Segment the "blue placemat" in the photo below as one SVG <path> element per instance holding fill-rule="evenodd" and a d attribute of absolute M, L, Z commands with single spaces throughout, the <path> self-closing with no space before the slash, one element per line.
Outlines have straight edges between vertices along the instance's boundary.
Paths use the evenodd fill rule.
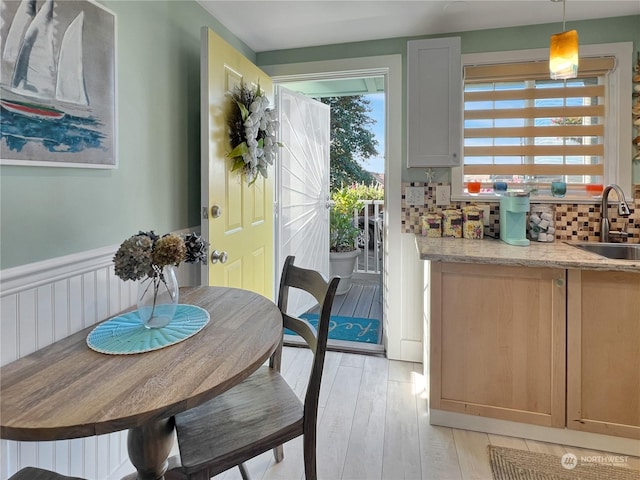
<path fill-rule="evenodd" d="M 209 321 L 209 312 L 197 306 L 180 304 L 177 308 L 175 315 L 169 324 L 164 327 L 151 329 L 145 328 L 136 310 L 112 318 L 93 329 L 87 337 L 87 343 L 90 348 L 101 353 L 110 354 L 133 354 L 146 352 L 166 347 L 175 344 L 188 338 L 199 332 Z"/>

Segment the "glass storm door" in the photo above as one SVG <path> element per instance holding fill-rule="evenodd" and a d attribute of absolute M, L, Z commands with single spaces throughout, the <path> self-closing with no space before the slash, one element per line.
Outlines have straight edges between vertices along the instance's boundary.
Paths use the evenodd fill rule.
<path fill-rule="evenodd" d="M 276 269 L 278 280 L 285 258 L 290 255 L 295 255 L 295 265 L 316 270 L 328 279 L 329 272 L 329 187 L 330 109 L 327 105 L 300 94 L 291 91 L 281 86 L 275 86 L 280 126 L 279 140 L 282 144 L 277 171 Z M 289 297 L 289 312 L 299 315 L 317 303 L 307 294 L 292 291 Z"/>

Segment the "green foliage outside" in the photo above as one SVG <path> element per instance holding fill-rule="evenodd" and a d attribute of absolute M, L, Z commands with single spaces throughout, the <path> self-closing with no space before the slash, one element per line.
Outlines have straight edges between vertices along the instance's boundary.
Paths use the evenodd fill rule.
<path fill-rule="evenodd" d="M 367 185 L 363 183 L 357 183 L 349 186 L 349 188 L 353 195 L 362 200 L 384 200 L 384 186 L 376 184 L 371 184 Z"/>
<path fill-rule="evenodd" d="M 371 184 L 374 180 L 373 176 L 362 168 L 360 163 L 378 154 L 376 148 L 378 143 L 369 127 L 376 121 L 368 115 L 371 111 L 369 100 L 360 94 L 355 96 L 327 97 L 316 99 L 330 106 L 331 110 L 330 171 L 330 183 L 332 191 L 339 189 L 341 185 L 356 183 Z"/>
<path fill-rule="evenodd" d="M 344 252 L 351 251 L 356 249 L 356 240 L 359 234 L 359 230 L 354 223 L 354 209 L 361 209 L 365 206 L 358 197 L 359 193 L 357 189 L 350 186 L 344 186 L 332 192 L 332 200 L 334 203 L 331 209 L 330 216 L 330 251 L 335 252 Z"/>
<path fill-rule="evenodd" d="M 337 252 L 353 251 L 356 247 L 356 241 L 360 233 L 360 231 L 354 219 L 354 210 L 361 211 L 364 207 L 362 200 L 384 200 L 384 190 L 382 186 L 376 185 L 367 185 L 360 183 L 356 183 L 347 186 L 343 186 L 333 191 L 332 196 L 333 205 L 330 214 L 330 251 Z"/>

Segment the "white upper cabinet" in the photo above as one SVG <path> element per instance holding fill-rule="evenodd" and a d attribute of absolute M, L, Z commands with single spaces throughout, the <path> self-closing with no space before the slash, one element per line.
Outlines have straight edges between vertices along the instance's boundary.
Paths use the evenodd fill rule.
<path fill-rule="evenodd" d="M 462 80 L 461 43 L 459 37 L 408 41 L 407 61 L 408 167 L 451 167 L 459 165 L 462 153 Z"/>

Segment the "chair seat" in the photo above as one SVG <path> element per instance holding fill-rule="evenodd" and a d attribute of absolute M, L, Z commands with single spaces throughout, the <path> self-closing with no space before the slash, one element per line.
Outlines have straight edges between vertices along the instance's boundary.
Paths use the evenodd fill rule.
<path fill-rule="evenodd" d="M 276 370 L 264 366 L 240 384 L 226 392 L 203 404 L 179 414 L 175 418 L 177 435 L 183 471 L 189 474 L 209 465 L 209 474 L 213 476 L 303 434 L 303 405 L 295 393 Z"/>
<path fill-rule="evenodd" d="M 57 473 L 42 469 L 33 467 L 27 467 L 22 469 L 12 476 L 11 476 L 9 480 L 84 480 L 77 477 L 71 477 L 62 475 Z"/>

